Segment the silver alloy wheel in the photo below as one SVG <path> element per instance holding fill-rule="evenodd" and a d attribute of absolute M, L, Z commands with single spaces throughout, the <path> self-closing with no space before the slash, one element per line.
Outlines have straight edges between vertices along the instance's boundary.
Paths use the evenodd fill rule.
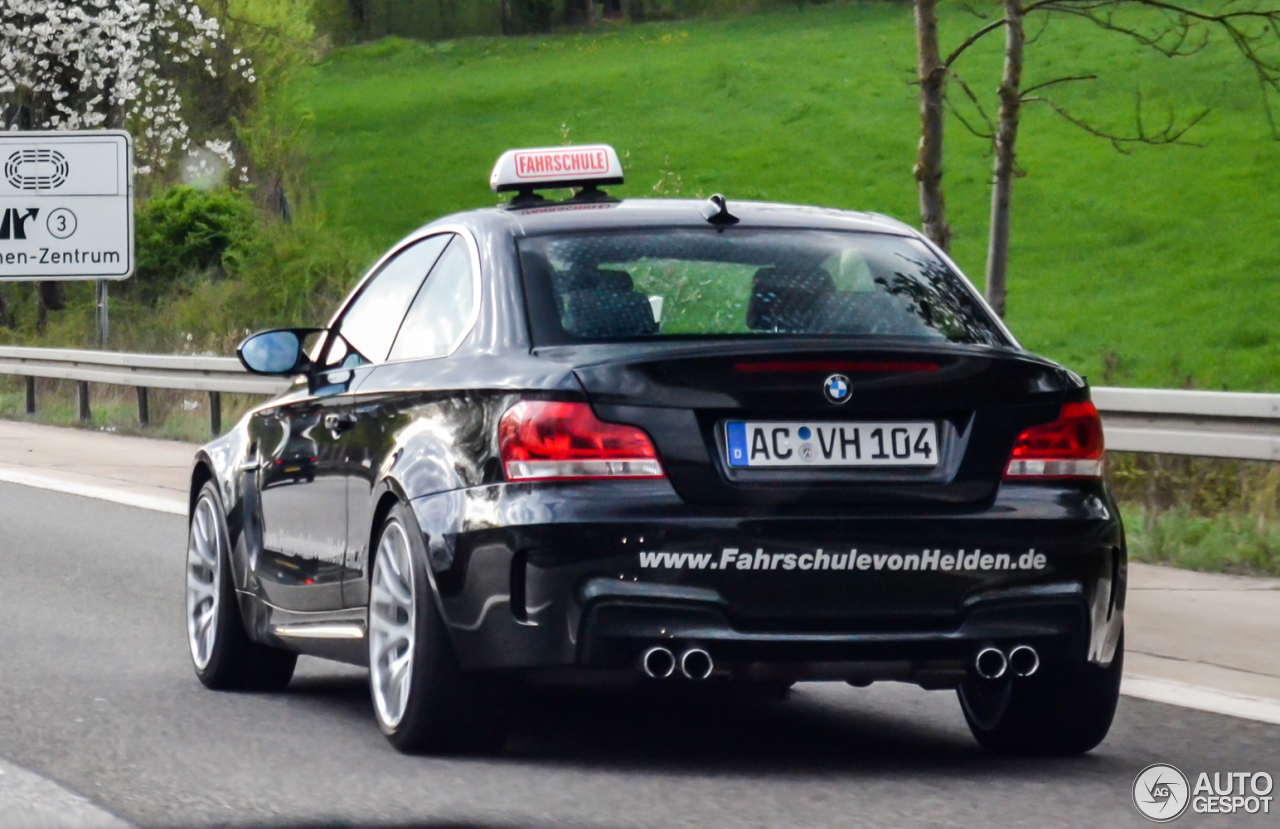
<path fill-rule="evenodd" d="M 189 644 L 193 660 L 197 669 L 203 671 L 209 663 L 215 642 L 221 579 L 222 548 L 221 527 L 217 514 L 217 505 L 207 493 L 198 500 L 190 526 L 186 573 L 186 615 Z"/>
<path fill-rule="evenodd" d="M 370 671 L 372 692 L 379 719 L 386 728 L 395 728 L 404 716 L 409 695 L 415 642 L 415 591 L 409 540 L 399 520 L 387 524 L 380 540 L 374 564 L 370 594 L 369 623 Z"/>

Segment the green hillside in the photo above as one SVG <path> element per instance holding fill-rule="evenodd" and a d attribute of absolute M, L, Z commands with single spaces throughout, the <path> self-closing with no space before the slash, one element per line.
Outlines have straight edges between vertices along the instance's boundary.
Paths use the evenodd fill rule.
<path fill-rule="evenodd" d="M 708 195 L 789 201 L 884 212 L 914 224 L 918 219 L 911 171 L 917 138 L 911 10 L 907 4 L 860 3 L 793 10 L 723 20 L 643 25 L 590 34 L 418 43 L 391 39 L 335 52 L 300 88 L 298 108 L 311 117 L 308 173 L 329 220 L 380 246 L 440 214 L 496 202 L 486 185 L 492 163 L 506 147 L 608 141 L 623 154 L 629 182 L 618 195 Z M 1090 375 L 1095 383 L 1259 390 L 1280 390 L 1280 332 L 1272 313 L 1280 297 L 1280 144 L 1272 140 L 1253 78 L 1223 43 L 1190 58 L 1170 60 L 1075 21 L 1057 20 L 1028 50 L 1027 86 L 1061 75 L 1099 74 L 1099 81 L 1060 88 L 1054 100 L 1112 129 L 1133 129 L 1135 92 L 1141 90 L 1147 122 L 1160 127 L 1171 111 L 1184 117 L 1209 106 L 1214 111 L 1188 138 L 1203 146 L 1137 147 L 1126 155 L 1033 105 L 1023 124 L 1020 162 L 1028 175 L 1015 184 L 1009 323 L 1024 344 Z M 990 157 L 985 142 L 966 133 L 954 118 L 949 122 L 947 190 L 958 262 L 979 285 L 984 263 Z M 960 63 L 962 76 L 991 99 L 997 82 L 1000 40 L 996 35 Z M 980 22 L 957 7 L 943 10 L 944 45 L 956 43 Z"/>

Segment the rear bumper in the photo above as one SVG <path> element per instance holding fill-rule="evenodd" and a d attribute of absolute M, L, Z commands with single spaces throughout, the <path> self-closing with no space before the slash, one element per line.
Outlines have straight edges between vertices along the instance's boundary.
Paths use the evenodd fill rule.
<path fill-rule="evenodd" d="M 718 672 L 746 679 L 838 679 L 856 683 L 888 679 L 912 681 L 928 687 L 955 687 L 970 671 L 977 652 L 992 645 L 1006 652 L 1018 645 L 1031 645 L 1045 662 L 1078 661 L 1087 655 L 1090 629 L 1088 606 L 1077 584 L 1052 585 L 1024 598 L 984 601 L 967 610 L 955 624 L 930 630 L 861 632 L 770 632 L 737 630 L 720 607 L 703 603 L 634 595 L 603 597 L 592 603 L 582 620 L 579 664 L 592 667 L 624 667 L 637 664 L 641 654 L 650 647 L 662 645 L 677 655 L 691 648 L 701 648 L 712 656 Z"/>
<path fill-rule="evenodd" d="M 572 666 L 614 668 L 634 665 L 647 647 L 704 647 L 726 671 L 754 676 L 765 674 L 917 679 L 968 665 L 981 646 L 1031 644 L 1047 659 L 1080 659 L 1109 664 L 1122 623 L 1126 571 L 1122 528 L 1114 505 L 1100 485 L 1003 486 L 993 503 L 969 510 L 923 515 L 820 512 L 748 515 L 684 504 L 666 483 L 617 482 L 574 485 L 496 485 L 417 499 L 412 503 L 426 538 L 440 604 L 465 668 L 478 669 Z"/>

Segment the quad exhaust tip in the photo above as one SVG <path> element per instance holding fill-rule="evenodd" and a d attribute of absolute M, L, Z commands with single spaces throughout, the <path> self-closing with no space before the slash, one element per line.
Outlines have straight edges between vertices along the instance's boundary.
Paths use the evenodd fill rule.
<path fill-rule="evenodd" d="M 1007 673 L 1020 678 L 1030 677 L 1036 673 L 1040 666 L 1040 658 L 1037 651 L 1029 645 L 1017 645 L 1006 654 L 996 647 L 987 647 L 979 651 L 974 661 L 974 670 L 982 679 L 993 680 L 999 679 Z"/>
<path fill-rule="evenodd" d="M 644 674 L 651 679 L 666 679 L 672 677 L 678 668 L 685 678 L 691 680 L 704 680 L 710 677 L 714 669 L 714 662 L 711 656 L 706 650 L 699 648 L 688 648 L 678 658 L 671 650 L 662 646 L 653 646 L 644 651 L 640 660 L 640 666 Z"/>
<path fill-rule="evenodd" d="M 714 664 L 712 658 L 708 652 L 699 648 L 692 648 L 685 651 L 682 655 L 680 661 L 681 672 L 687 679 L 696 680 L 706 680 L 714 670 Z"/>
<path fill-rule="evenodd" d="M 1010 670 L 1016 677 L 1029 677 L 1036 673 L 1040 665 L 1040 661 L 1037 651 L 1028 645 L 1020 645 L 1015 647 L 1009 652 L 1007 661 Z"/>
<path fill-rule="evenodd" d="M 1003 677 L 1008 669 L 1008 660 L 1003 652 L 993 647 L 987 647 L 979 651 L 974 662 L 975 669 L 979 676 L 988 680 L 994 680 Z"/>
<path fill-rule="evenodd" d="M 654 646 L 645 651 L 641 658 L 642 669 L 646 676 L 653 679 L 665 679 L 671 677 L 676 667 L 676 659 L 674 655 L 669 649 L 659 646 Z"/>

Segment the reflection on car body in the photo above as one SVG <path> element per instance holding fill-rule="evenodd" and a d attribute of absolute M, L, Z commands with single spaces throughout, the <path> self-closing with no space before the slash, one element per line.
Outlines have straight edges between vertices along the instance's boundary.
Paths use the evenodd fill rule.
<path fill-rule="evenodd" d="M 314 482 L 319 449 L 316 441 L 307 435 L 307 431 L 315 426 L 318 421 L 315 417 L 310 425 L 306 425 L 302 432 L 289 435 L 282 450 L 273 462 L 273 466 L 264 476 L 263 489 L 276 484 L 294 482 L 304 479 L 308 482 Z"/>
<path fill-rule="evenodd" d="M 597 187 L 622 177 L 611 147 L 509 152 L 494 169 L 494 189 L 518 191 L 508 205 L 449 216 L 414 232 L 378 262 L 323 331 L 263 332 L 240 347 L 249 369 L 300 375 L 294 389 L 257 409 L 199 454 L 192 480 L 192 537 L 188 559 L 188 624 L 198 675 L 212 687 L 280 687 L 300 652 L 368 665 L 378 725 L 403 750 L 453 750 L 500 744 L 514 679 L 536 672 L 628 670 L 642 679 L 783 691 L 796 680 L 901 681 L 957 690 L 973 734 L 990 750 L 1074 753 L 1096 746 L 1110 726 L 1121 670 L 1126 551 L 1120 519 L 1102 480 L 1102 427 L 1081 377 L 1022 348 L 945 255 L 910 227 L 880 215 L 750 202 L 609 199 Z M 573 199 L 548 202 L 536 189 L 579 187 Z M 559 170 L 527 182 L 520 170 Z"/>

